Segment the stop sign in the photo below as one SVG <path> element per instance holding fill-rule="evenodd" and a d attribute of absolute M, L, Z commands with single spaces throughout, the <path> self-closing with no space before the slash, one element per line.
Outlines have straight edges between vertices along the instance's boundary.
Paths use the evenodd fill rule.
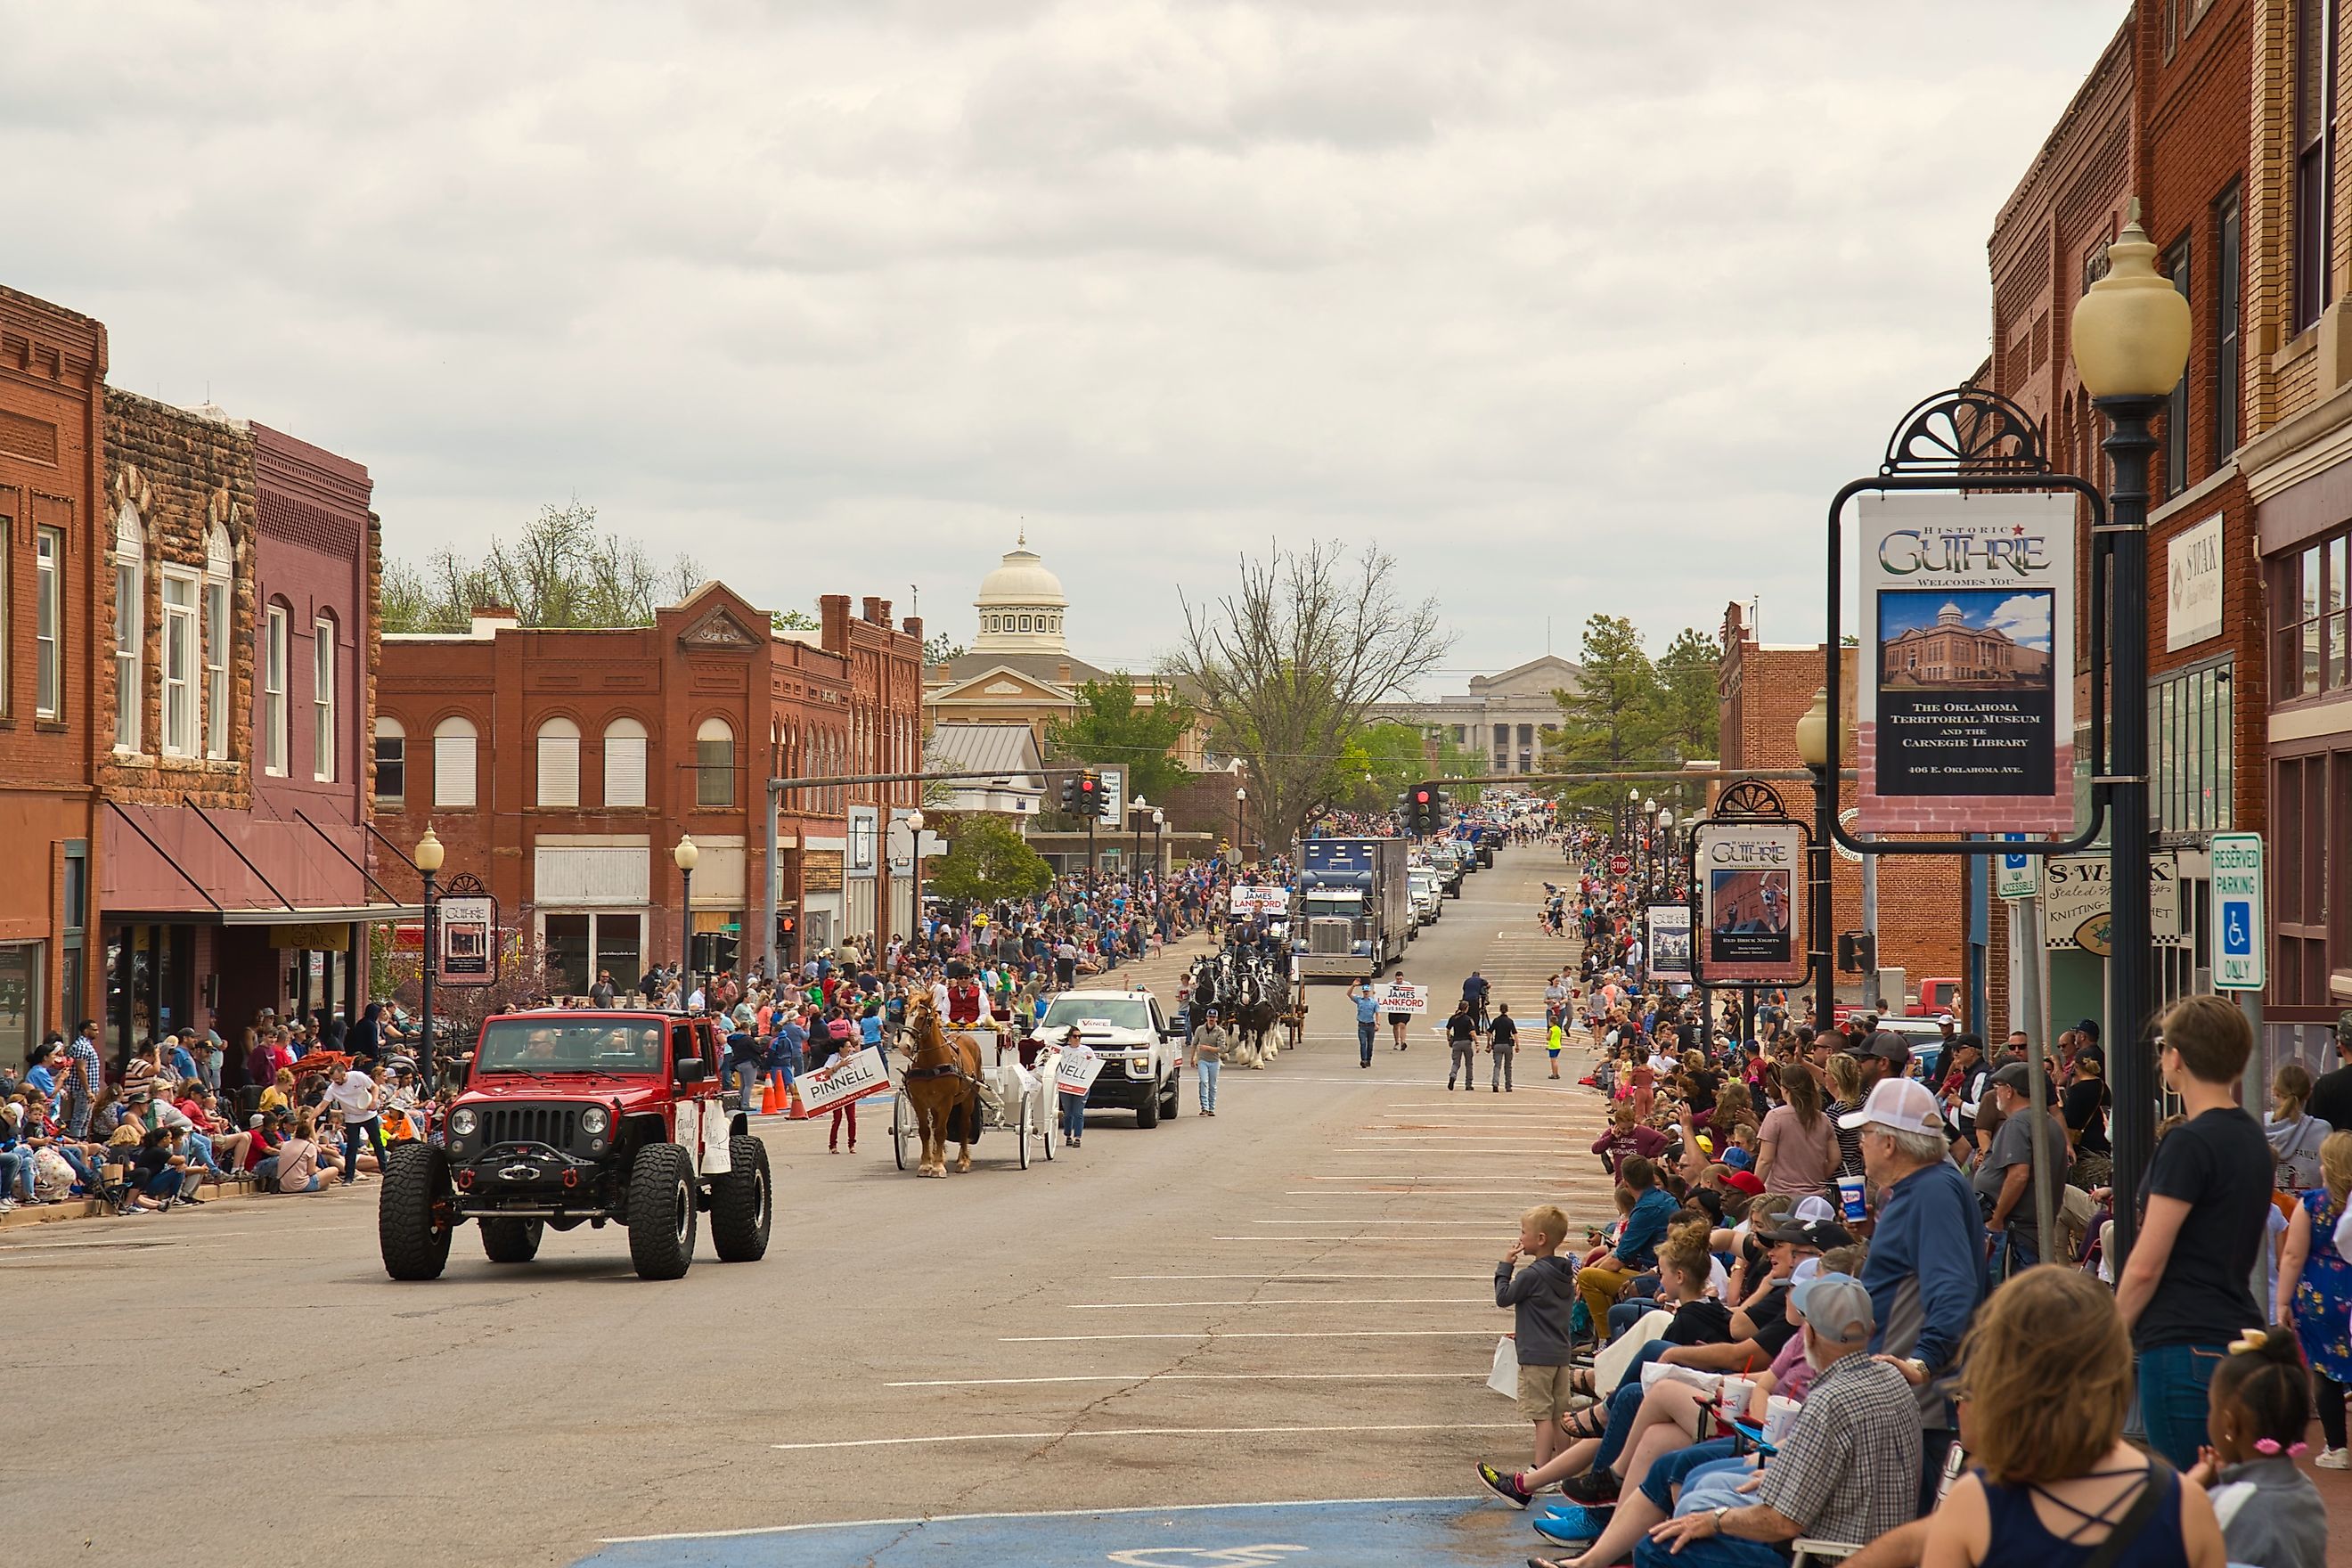
<path fill-rule="evenodd" d="M 1612 875 L 1619 877 L 1629 876 L 1633 869 L 1632 858 L 1622 855 L 1619 855 L 1612 858 L 1609 863 L 1609 868 Z"/>

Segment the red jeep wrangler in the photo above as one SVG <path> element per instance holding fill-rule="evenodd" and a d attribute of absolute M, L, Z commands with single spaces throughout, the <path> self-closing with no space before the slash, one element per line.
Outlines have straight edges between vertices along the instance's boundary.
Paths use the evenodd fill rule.
<path fill-rule="evenodd" d="M 467 1088 L 449 1112 L 444 1147 L 405 1142 L 391 1151 L 381 1185 L 378 1239 L 384 1268 L 395 1279 L 431 1279 L 442 1274 L 457 1224 L 477 1220 L 487 1257 L 494 1263 L 525 1263 L 534 1258 L 546 1227 L 624 1225 L 637 1275 L 650 1280 L 681 1278 L 691 1264 L 699 1213 L 708 1211 L 717 1255 L 723 1261 L 757 1261 L 767 1249 L 772 1220 L 770 1166 L 764 1143 L 748 1134 L 744 1116 L 723 1109 L 717 1074 L 723 1042 L 711 1019 L 651 1011 L 537 1010 L 492 1016 L 482 1024 Z"/>

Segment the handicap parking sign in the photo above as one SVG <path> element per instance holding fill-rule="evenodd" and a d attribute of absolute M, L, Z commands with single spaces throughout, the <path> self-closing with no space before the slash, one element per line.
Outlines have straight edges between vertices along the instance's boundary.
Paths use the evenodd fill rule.
<path fill-rule="evenodd" d="M 2221 944 L 2224 953 L 2235 955 L 2250 954 L 2252 951 L 2252 920 L 2251 908 L 2247 901 L 2233 900 L 2222 903 Z"/>
<path fill-rule="evenodd" d="M 2263 928 L 2264 913 L 2263 846 L 2258 834 L 2217 834 L 2210 848 L 2210 916 L 2216 941 L 2211 973 L 2216 990 L 2262 990 L 2266 983 L 2266 938 Z"/>

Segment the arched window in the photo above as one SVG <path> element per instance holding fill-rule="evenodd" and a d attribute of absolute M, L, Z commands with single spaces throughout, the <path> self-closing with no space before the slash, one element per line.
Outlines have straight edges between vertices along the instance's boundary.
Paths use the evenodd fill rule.
<path fill-rule="evenodd" d="M 580 803 L 580 729 L 570 718 L 556 716 L 543 721 L 538 731 L 536 804 L 540 808 L 577 808 Z"/>
<path fill-rule="evenodd" d="M 319 782 L 331 782 L 337 777 L 339 760 L 337 624 L 331 615 L 321 614 L 314 617 L 313 722 L 314 778 Z"/>
<path fill-rule="evenodd" d="M 114 554 L 116 712 L 113 744 L 117 751 L 134 752 L 140 751 L 143 704 L 144 589 L 143 527 L 136 509 L 126 500 L 118 513 Z"/>
<path fill-rule="evenodd" d="M 732 730 L 724 720 L 713 717 L 701 721 L 696 735 L 697 806 L 723 807 L 733 805 L 734 761 L 734 739 Z"/>
<path fill-rule="evenodd" d="M 282 602 L 273 602 L 266 609 L 260 662 L 263 701 L 261 742 L 265 771 L 272 776 L 285 776 L 289 763 L 289 674 L 290 664 L 290 608 Z"/>
<path fill-rule="evenodd" d="M 477 732 L 474 725 L 463 717 L 444 719 L 435 731 L 433 798 L 436 809 L 473 809 L 477 803 Z"/>
<path fill-rule="evenodd" d="M 639 808 L 646 805 L 647 735 L 645 726 L 634 718 L 621 717 L 610 721 L 604 731 L 604 805 L 608 808 Z"/>
<path fill-rule="evenodd" d="M 379 806 L 389 805 L 397 808 L 404 805 L 405 750 L 404 728 L 397 719 L 381 714 L 375 719 L 373 733 L 373 752 L 375 763 L 374 795 Z"/>
<path fill-rule="evenodd" d="M 226 759 L 229 731 L 229 657 L 235 561 L 233 545 L 227 527 L 216 521 L 206 531 L 206 565 L 203 579 L 202 631 L 204 756 L 212 759 Z"/>

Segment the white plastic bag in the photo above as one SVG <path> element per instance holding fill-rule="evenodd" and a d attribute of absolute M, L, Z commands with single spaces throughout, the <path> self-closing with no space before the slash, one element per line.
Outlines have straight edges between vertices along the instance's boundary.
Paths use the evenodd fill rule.
<path fill-rule="evenodd" d="M 1508 1334 L 1498 1339 L 1487 1386 L 1507 1397 L 1516 1399 L 1517 1394 L 1518 1363 L 1514 1338 Z"/>

